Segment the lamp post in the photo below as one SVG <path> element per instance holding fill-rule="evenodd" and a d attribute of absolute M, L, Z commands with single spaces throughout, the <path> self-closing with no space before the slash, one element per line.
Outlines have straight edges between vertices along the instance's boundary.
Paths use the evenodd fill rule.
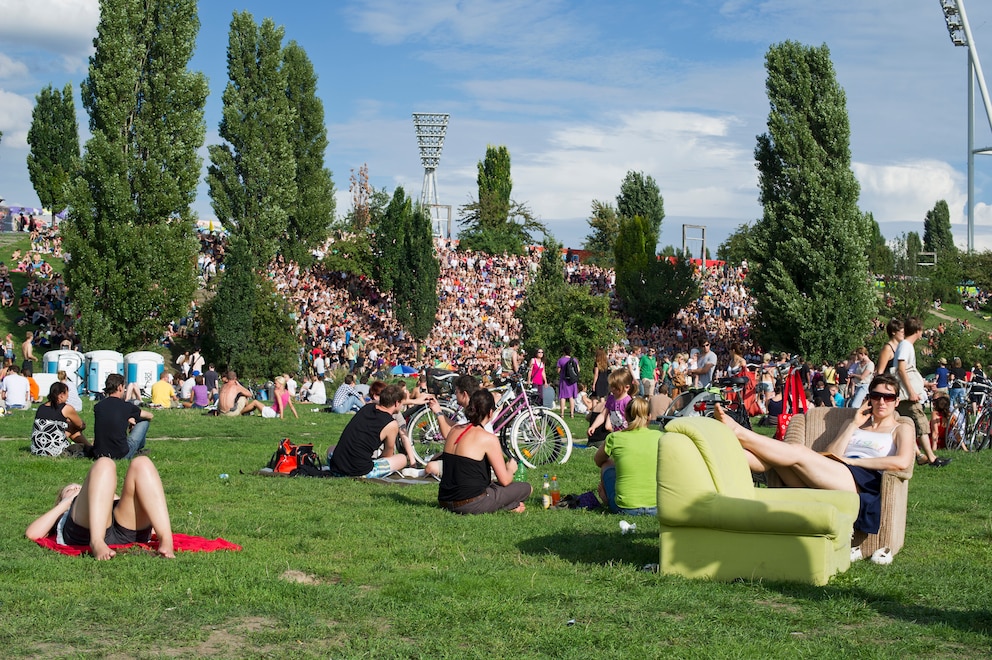
<path fill-rule="evenodd" d="M 968 47 L 968 179 L 967 218 L 967 249 L 969 254 L 974 251 L 974 210 L 975 206 L 974 185 L 974 155 L 992 153 L 992 147 L 975 149 L 974 85 L 977 78 L 987 117 L 992 130 L 992 106 L 978 54 L 972 36 L 963 0 L 940 0 L 950 38 L 954 46 Z"/>

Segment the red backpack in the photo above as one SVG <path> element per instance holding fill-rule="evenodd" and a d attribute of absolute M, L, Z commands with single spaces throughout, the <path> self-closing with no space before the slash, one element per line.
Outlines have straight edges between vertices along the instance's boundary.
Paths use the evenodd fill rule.
<path fill-rule="evenodd" d="M 267 467 L 276 473 L 289 474 L 306 464 L 321 469 L 321 462 L 314 450 L 313 444 L 294 445 L 289 438 L 284 438 L 280 443 L 278 448 L 271 458 Z"/>

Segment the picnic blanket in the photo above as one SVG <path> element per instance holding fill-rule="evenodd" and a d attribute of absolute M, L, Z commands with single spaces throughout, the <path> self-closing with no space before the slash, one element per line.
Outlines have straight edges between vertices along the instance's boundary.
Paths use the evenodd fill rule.
<path fill-rule="evenodd" d="M 208 539 L 203 537 L 174 533 L 173 538 L 175 552 L 211 552 L 219 550 L 241 551 L 243 547 L 220 538 Z M 53 536 L 49 536 L 36 540 L 40 546 L 70 556 L 76 556 L 88 553 L 92 549 L 88 546 L 58 544 Z M 148 551 L 153 551 L 158 548 L 158 540 L 154 538 L 147 543 L 137 543 L 109 546 L 113 549 L 117 550 L 135 547 Z"/>
<path fill-rule="evenodd" d="M 253 473 L 260 476 L 281 477 L 313 477 L 334 479 L 341 478 L 351 478 L 355 480 L 395 485 L 417 485 L 438 484 L 438 480 L 430 476 L 418 477 L 410 477 L 404 476 L 398 472 L 394 472 L 384 477 L 375 478 L 357 477 L 337 477 L 331 474 L 325 466 L 322 470 L 313 468 L 308 471 L 297 470 L 292 473 L 282 473 L 276 472 L 269 468 L 263 468 Z"/>

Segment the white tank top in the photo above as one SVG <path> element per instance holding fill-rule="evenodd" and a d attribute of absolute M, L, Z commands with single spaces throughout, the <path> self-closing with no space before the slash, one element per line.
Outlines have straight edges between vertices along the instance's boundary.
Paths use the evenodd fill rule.
<path fill-rule="evenodd" d="M 895 429 L 889 432 L 876 432 L 858 428 L 852 436 L 845 451 L 845 457 L 852 458 L 876 458 L 895 455 L 896 447 L 893 438 Z"/>

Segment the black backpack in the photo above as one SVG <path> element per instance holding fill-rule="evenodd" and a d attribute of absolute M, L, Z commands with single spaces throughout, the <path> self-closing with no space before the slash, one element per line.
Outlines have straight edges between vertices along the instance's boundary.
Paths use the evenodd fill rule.
<path fill-rule="evenodd" d="M 575 358 L 570 358 L 564 367 L 563 376 L 562 376 L 565 383 L 569 385 L 574 385 L 578 383 L 579 379 L 579 372 L 578 365 Z"/>

